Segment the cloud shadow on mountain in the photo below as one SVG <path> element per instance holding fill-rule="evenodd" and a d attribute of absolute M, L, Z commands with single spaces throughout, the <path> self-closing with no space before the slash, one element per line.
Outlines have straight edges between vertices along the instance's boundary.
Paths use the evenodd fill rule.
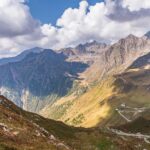
<path fill-rule="evenodd" d="M 72 88 L 74 80 L 83 80 L 81 79 L 80 79 L 78 74 L 81 73 L 86 70 L 89 66 L 86 64 L 79 62 L 70 62 L 66 61 L 67 57 L 63 54 L 61 53 L 57 53 L 51 50 L 44 50 L 44 51 L 38 54 L 32 53 L 28 54 L 24 59 L 19 62 L 16 62 L 10 63 L 0 66 L 0 86 L 8 87 L 9 88 L 18 91 L 20 94 L 25 88 L 25 90 L 29 90 L 34 96 L 49 96 L 47 95 L 55 94 L 59 96 L 63 96 L 67 94 L 70 89 Z"/>

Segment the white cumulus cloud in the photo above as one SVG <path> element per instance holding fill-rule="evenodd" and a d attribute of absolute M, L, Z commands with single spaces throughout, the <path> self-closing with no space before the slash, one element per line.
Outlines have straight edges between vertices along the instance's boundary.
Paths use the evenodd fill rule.
<path fill-rule="evenodd" d="M 150 30 L 150 1 L 148 0 L 105 0 L 105 2 L 98 2 L 94 5 L 89 5 L 88 1 L 81 1 L 78 8 L 67 8 L 57 21 L 56 26 L 52 26 L 51 24 L 43 24 L 43 25 L 33 18 L 30 12 L 29 7 L 24 2 L 24 0 L 0 0 L 0 57 L 11 55 L 15 55 L 22 50 L 27 48 L 36 47 L 50 48 L 57 49 L 65 47 L 74 46 L 80 43 L 84 43 L 88 41 L 94 40 L 111 43 L 117 40 L 130 34 L 141 36 Z"/>

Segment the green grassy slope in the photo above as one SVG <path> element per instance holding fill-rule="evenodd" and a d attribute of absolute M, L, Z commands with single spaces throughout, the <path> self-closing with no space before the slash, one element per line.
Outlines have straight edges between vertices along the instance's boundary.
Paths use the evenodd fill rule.
<path fill-rule="evenodd" d="M 0 150 L 38 150 L 70 150 L 74 149 L 79 150 L 118 150 L 122 149 L 127 150 L 132 149 L 134 150 L 137 143 L 141 143 L 143 146 L 143 148 L 147 148 L 149 146 L 141 140 L 130 138 L 127 141 L 118 136 L 111 133 L 106 129 L 93 128 L 89 129 L 71 127 L 59 122 L 44 118 L 36 114 L 24 111 L 16 106 L 11 102 L 4 97 L 0 95 Z"/>

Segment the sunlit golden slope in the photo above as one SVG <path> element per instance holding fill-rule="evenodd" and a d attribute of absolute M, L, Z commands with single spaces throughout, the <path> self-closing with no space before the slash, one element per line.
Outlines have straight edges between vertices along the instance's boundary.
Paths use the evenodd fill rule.
<path fill-rule="evenodd" d="M 126 120 L 122 118 L 116 110 L 124 104 L 129 107 L 135 108 L 139 108 L 146 107 L 146 111 L 135 115 L 136 116 L 131 119 L 135 119 L 141 115 L 148 116 L 146 112 L 150 107 L 150 100 L 149 102 L 150 96 L 149 88 L 150 82 L 150 75 L 149 70 L 137 69 L 128 69 L 126 72 L 119 75 L 107 77 L 103 82 L 93 87 L 86 93 L 78 97 L 72 95 L 64 98 L 58 101 L 52 105 L 42 110 L 41 114 L 47 117 L 63 121 L 69 124 L 77 126 L 91 127 L 99 125 L 116 125 L 126 123 Z M 127 114 L 126 112 L 125 116 L 129 117 L 129 116 L 135 114 Z"/>
<path fill-rule="evenodd" d="M 51 117 L 53 113 L 54 114 L 53 117 L 55 119 L 59 119 L 66 122 L 66 123 L 74 125 L 79 126 L 89 127 L 97 125 L 100 121 L 109 116 L 111 109 L 111 108 L 107 102 L 107 100 L 111 95 L 115 94 L 113 91 L 113 86 L 111 86 L 113 79 L 110 78 L 103 82 L 103 83 L 92 88 L 86 93 L 80 96 L 81 97 L 73 98 L 72 100 L 72 96 L 69 96 L 63 99 L 67 99 L 62 103 L 62 99 L 51 106 L 48 107 L 41 111 L 43 112 L 41 112 L 44 116 Z M 59 113 L 59 118 L 58 116 L 55 112 Z"/>

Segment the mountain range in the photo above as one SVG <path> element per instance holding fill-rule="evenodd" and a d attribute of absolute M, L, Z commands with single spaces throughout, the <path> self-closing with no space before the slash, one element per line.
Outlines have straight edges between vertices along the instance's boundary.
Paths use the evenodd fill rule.
<path fill-rule="evenodd" d="M 0 59 L 0 82 L 1 102 L 7 103 L 7 105 L 14 106 L 9 111 L 2 105 L 2 112 L 10 113 L 15 116 L 21 113 L 21 118 L 30 122 L 29 124 L 24 122 L 24 128 L 32 126 L 32 129 L 36 132 L 36 128 L 33 124 L 34 122 L 49 132 L 47 137 L 40 128 L 37 133 L 45 135 L 45 139 L 34 138 L 37 141 L 46 140 L 54 150 L 60 142 L 64 149 L 72 149 L 74 148 L 84 150 L 90 145 L 91 149 L 92 150 L 97 148 L 97 144 L 100 145 L 100 149 L 137 149 L 148 148 L 150 136 L 149 137 L 150 103 L 150 93 L 150 39 L 149 32 L 140 38 L 133 35 L 130 35 L 110 45 L 103 43 L 99 43 L 95 41 L 83 44 L 73 47 L 66 48 L 55 51 L 49 49 L 35 48 L 25 51 L 17 56 L 16 57 Z M 103 140 L 104 137 L 104 147 L 110 143 L 113 148 L 103 148 L 103 143 L 98 143 L 96 136 Z M 5 119 L 5 124 L 0 125 L 0 128 L 7 129 L 10 124 Z M 52 132 L 57 139 L 58 140 L 51 140 L 48 142 L 48 137 Z M 3 142 L 3 147 L 7 146 L 11 146 L 12 142 L 11 140 L 7 143 Z M 74 136 L 81 135 L 81 137 L 69 140 L 70 136 Z M 48 128 L 51 124 L 57 128 Z M 6 134 L 1 131 L 0 132 L 5 138 Z M 19 125 L 20 121 L 12 120 L 15 122 Z M 70 133 L 62 133 L 65 129 Z M 57 130 L 59 130 L 64 136 L 60 135 Z M 92 144 L 91 136 L 94 140 L 94 144 Z M 83 142 L 83 147 L 78 143 Z M 24 146 L 29 146 L 27 142 Z M 15 124 L 13 128 L 17 128 Z M 22 132 L 20 136 L 24 136 Z M 111 137 L 115 137 L 114 141 Z M 132 142 L 128 142 L 130 138 Z M 25 144 L 23 140 L 21 144 Z M 17 145 L 13 145 L 13 147 L 17 147 Z M 21 141 L 18 138 L 18 143 Z M 138 148 L 138 141 L 140 145 Z M 12 101 L 11 103 L 8 99 Z"/>
<path fill-rule="evenodd" d="M 59 50 L 61 51 L 56 52 L 49 50 L 38 48 L 31 49 L 24 52 L 15 57 L 2 59 L 0 61 L 0 68 L 1 72 L 0 77 L 0 89 L 1 93 L 11 99 L 19 106 L 27 110 L 34 112 L 38 112 L 45 106 L 52 103 L 56 100 L 67 95 L 75 92 L 78 93 L 84 93 L 91 85 L 99 83 L 105 77 L 110 74 L 115 74 L 112 72 L 121 72 L 135 61 L 139 57 L 145 54 L 149 51 L 150 41 L 148 37 L 144 36 L 140 38 L 133 35 L 129 35 L 129 36 L 125 38 L 120 40 L 116 43 L 112 45 L 108 45 L 94 41 L 90 43 L 81 44 L 74 48 L 68 48 Z"/>

